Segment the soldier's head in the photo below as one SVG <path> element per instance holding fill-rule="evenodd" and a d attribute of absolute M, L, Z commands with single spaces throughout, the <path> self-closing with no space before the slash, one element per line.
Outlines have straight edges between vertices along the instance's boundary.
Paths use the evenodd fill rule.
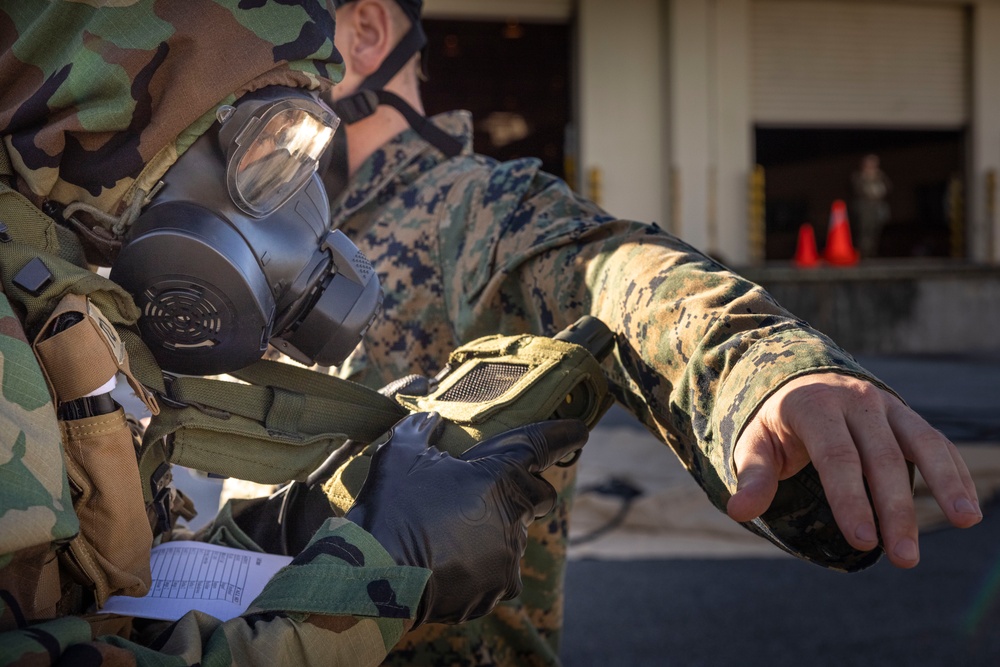
<path fill-rule="evenodd" d="M 380 291 L 368 264 L 344 236 L 330 230 L 328 197 L 316 172 L 339 122 L 330 107 L 330 92 L 343 75 L 343 61 L 334 44 L 334 7 L 322 0 L 274 3 L 215 0 L 183 2 L 154 0 L 120 6 L 60 3 L 11 3 L 0 9 L 0 130 L 21 188 L 43 211 L 78 232 L 92 262 L 111 266 L 111 277 L 131 292 L 144 313 L 139 325 L 154 354 L 166 369 L 199 375 L 237 369 L 261 357 L 269 341 L 298 359 L 331 365 L 352 351 L 378 303 Z"/>
<path fill-rule="evenodd" d="M 421 69 L 421 53 L 427 42 L 420 21 L 423 0 L 334 0 L 339 29 L 335 41 L 347 64 L 344 80 L 334 93 L 335 100 L 360 90 L 364 83 L 370 89 L 384 88 L 392 79 L 397 79 L 397 85 L 416 87 Z"/>
<path fill-rule="evenodd" d="M 373 152 L 387 140 L 408 126 L 447 157 L 458 155 L 463 149 L 461 142 L 423 120 L 424 112 L 418 85 L 422 77 L 422 53 L 427 41 L 420 22 L 422 0 L 334 0 L 338 25 L 336 45 L 344 57 L 347 72 L 343 83 L 334 91 L 335 109 L 348 129 L 335 142 L 333 167 L 328 171 L 327 183 L 341 183 Z M 347 138 L 352 146 L 348 152 Z"/>

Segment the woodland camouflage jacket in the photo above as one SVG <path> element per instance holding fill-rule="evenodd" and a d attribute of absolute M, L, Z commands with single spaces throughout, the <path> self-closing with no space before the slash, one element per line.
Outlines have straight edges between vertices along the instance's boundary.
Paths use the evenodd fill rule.
<path fill-rule="evenodd" d="M 140 190 L 147 190 L 214 118 L 215 108 L 241 94 L 273 83 L 326 91 L 342 77 L 342 61 L 334 47 L 332 8 L 321 0 L 281 2 L 139 0 L 111 2 L 12 0 L 0 3 L 0 133 L 17 175 L 16 187 L 43 210 L 79 201 L 113 217 L 119 216 Z M 397 566 L 372 536 L 342 519 L 333 519 L 321 528 L 305 551 L 273 580 L 242 617 L 225 622 L 192 611 L 164 631 L 129 637 L 103 636 L 68 603 L 53 620 L 27 625 L 7 594 L 0 590 L 0 663 L 116 665 L 274 664 L 376 664 L 411 625 L 429 573 L 426 569 Z M 16 301 L 0 293 L 0 572 L 36 553 L 39 560 L 55 558 L 54 545 L 66 544 L 79 529 L 66 478 L 60 429 L 42 374 L 23 332 Z M 223 511 L 206 540 L 256 549 Z"/>

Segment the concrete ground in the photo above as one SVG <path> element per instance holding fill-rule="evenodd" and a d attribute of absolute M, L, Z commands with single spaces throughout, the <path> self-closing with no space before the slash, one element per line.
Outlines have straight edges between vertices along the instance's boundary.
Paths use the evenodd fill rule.
<path fill-rule="evenodd" d="M 928 520 L 921 539 L 922 561 L 914 570 L 899 571 L 884 561 L 866 571 L 849 576 L 793 559 L 737 528 L 705 502 L 662 446 L 623 413 L 614 412 L 595 431 L 581 461 L 579 502 L 574 517 L 562 657 L 569 667 L 592 665 L 739 665 L 743 666 L 902 665 L 917 667 L 944 665 L 1000 666 L 1000 506 L 995 497 L 984 505 L 984 522 L 964 532 Z M 874 357 L 860 360 L 976 461 L 988 496 L 998 487 L 995 450 L 1000 443 L 1000 357 Z"/>

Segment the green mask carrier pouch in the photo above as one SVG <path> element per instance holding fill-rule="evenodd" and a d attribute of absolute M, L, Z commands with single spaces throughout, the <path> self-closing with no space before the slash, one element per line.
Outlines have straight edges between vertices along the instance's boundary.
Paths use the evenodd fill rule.
<path fill-rule="evenodd" d="M 554 338 L 533 335 L 487 336 L 456 349 L 450 356 L 448 365 L 431 383 L 431 390 L 425 395 L 408 395 L 405 390 L 395 395 L 395 400 L 409 412 L 436 411 L 444 417 L 443 430 L 437 446 L 453 455 L 459 455 L 478 442 L 513 428 L 548 419 L 577 418 L 593 428 L 613 402 L 599 361 L 614 344 L 613 334 L 597 318 L 585 317 Z M 351 506 L 367 474 L 376 441 L 351 458 L 334 473 L 324 487 L 328 497 L 337 509 L 344 512 Z"/>

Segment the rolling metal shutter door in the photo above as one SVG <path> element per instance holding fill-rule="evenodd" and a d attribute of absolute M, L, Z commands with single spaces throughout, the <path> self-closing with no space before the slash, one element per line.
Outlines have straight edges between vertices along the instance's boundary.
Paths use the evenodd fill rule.
<path fill-rule="evenodd" d="M 966 13 L 961 6 L 796 1 L 786 0 L 755 0 L 752 5 L 751 35 L 752 109 L 754 123 L 768 125 L 931 127 L 960 127 L 968 118 L 966 24 Z"/>

